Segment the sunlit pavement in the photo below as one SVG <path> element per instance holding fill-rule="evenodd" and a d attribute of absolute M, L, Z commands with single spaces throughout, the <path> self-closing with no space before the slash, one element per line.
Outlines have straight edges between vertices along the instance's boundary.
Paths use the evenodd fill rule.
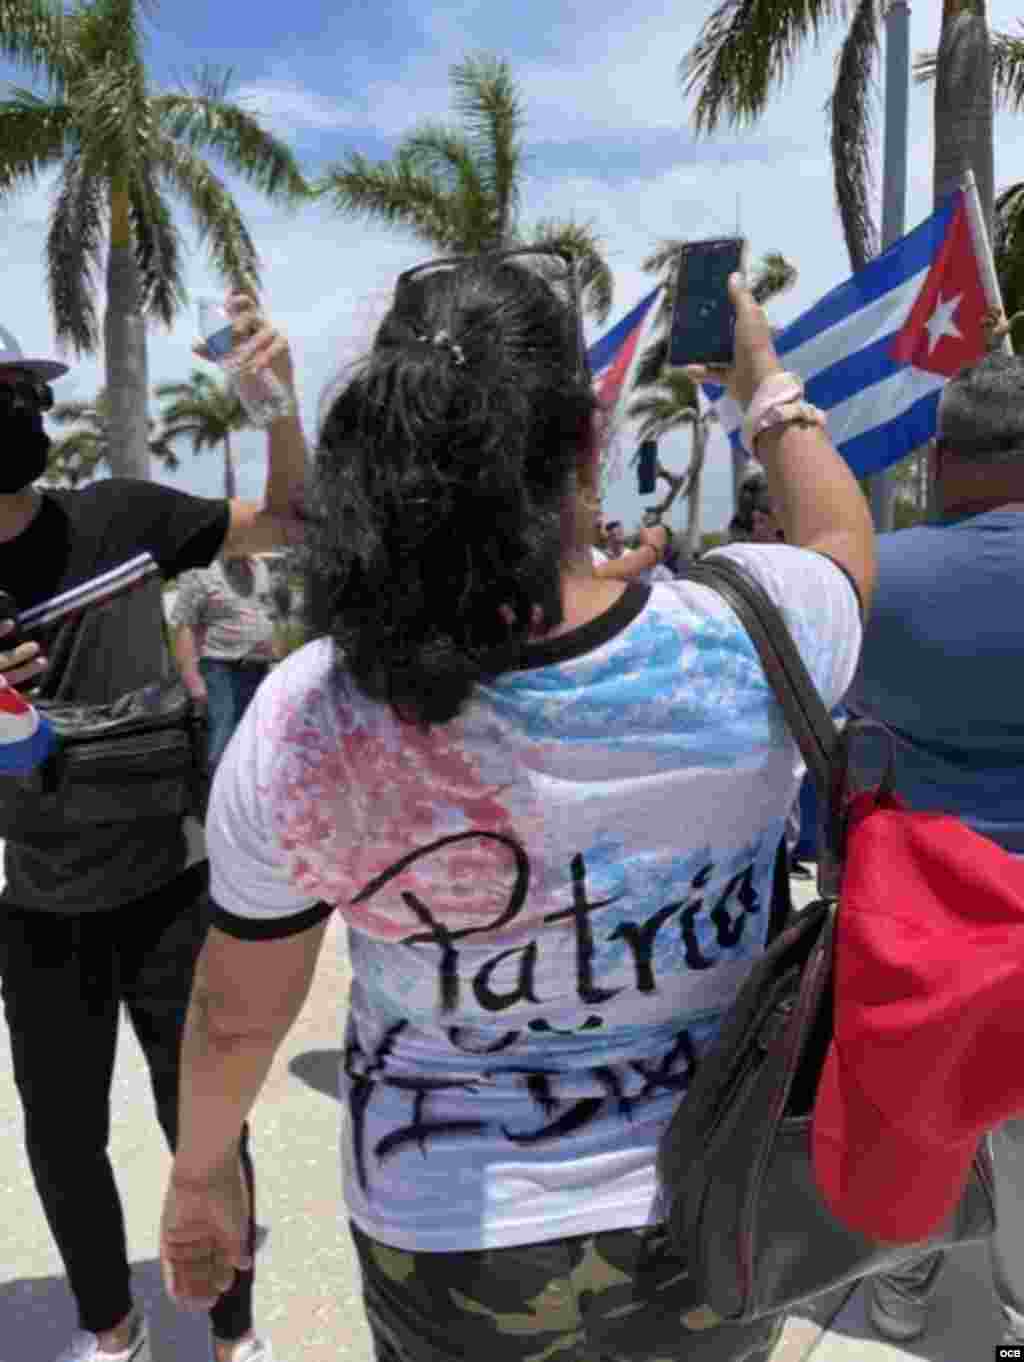
<path fill-rule="evenodd" d="M 281 1362 L 367 1362 L 371 1355 L 361 1307 L 357 1268 L 341 1207 L 338 1153 L 339 1110 L 336 1098 L 341 1013 L 349 979 L 343 932 L 332 924 L 310 999 L 279 1057 L 252 1121 L 259 1183 L 257 1218 L 270 1231 L 257 1260 L 257 1327 L 270 1334 Z M 0 1362 L 52 1362 L 76 1325 L 62 1270 L 33 1190 L 22 1146 L 21 1117 L 12 1079 L 7 1034 L 2 1030 L 0 1048 Z M 156 1260 L 156 1230 L 169 1160 L 156 1124 L 142 1055 L 129 1028 L 123 1028 L 112 1098 L 112 1154 L 123 1196 L 137 1295 L 150 1312 L 154 1362 L 208 1362 L 205 1320 L 178 1312 L 164 1296 Z M 958 1252 L 947 1265 L 930 1332 L 918 1343 L 900 1348 L 875 1340 L 865 1322 L 861 1289 L 791 1319 L 771 1362 L 855 1362 L 898 1362 L 901 1357 L 956 1362 L 992 1357 L 998 1337 L 997 1313 L 984 1249 Z M 813 898 L 813 882 L 793 881 L 795 899 L 802 904 Z M 75 1138 L 74 1111 L 68 1110 L 68 1139 Z M 59 1025 L 59 999 L 54 998 L 54 1025 Z"/>

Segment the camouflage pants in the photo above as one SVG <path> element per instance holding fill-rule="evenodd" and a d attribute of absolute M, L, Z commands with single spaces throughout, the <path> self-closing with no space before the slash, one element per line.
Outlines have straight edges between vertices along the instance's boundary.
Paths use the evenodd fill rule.
<path fill-rule="evenodd" d="M 404 1251 L 374 1241 L 351 1225 L 362 1268 L 365 1306 L 379 1362 L 766 1362 L 782 1330 L 782 1318 L 745 1325 L 728 1325 L 697 1299 L 696 1287 L 660 1229 L 615 1231 L 495 1250 L 452 1253 Z"/>

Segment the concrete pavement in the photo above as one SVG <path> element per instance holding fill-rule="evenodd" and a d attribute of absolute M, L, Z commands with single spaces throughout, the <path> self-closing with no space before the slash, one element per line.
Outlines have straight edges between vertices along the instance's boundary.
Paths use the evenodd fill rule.
<path fill-rule="evenodd" d="M 309 1002 L 282 1051 L 252 1120 L 259 1195 L 257 1218 L 270 1231 L 257 1260 L 257 1327 L 270 1335 L 281 1362 L 370 1362 L 371 1352 L 361 1306 L 358 1272 L 342 1211 L 338 1149 L 340 1113 L 336 1096 L 342 1015 L 349 977 L 343 930 L 332 923 Z M 61 1266 L 35 1196 L 23 1150 L 20 1109 L 13 1084 L 6 1029 L 0 1029 L 0 1362 L 52 1362 L 76 1325 Z M 179 1312 L 165 1299 L 156 1258 L 156 1232 L 169 1160 L 154 1117 L 144 1062 L 133 1034 L 123 1029 L 112 1096 L 112 1154 L 126 1211 L 128 1240 L 138 1296 L 148 1307 L 153 1331 L 153 1362 L 208 1362 L 205 1321 Z M 923 1341 L 901 1349 L 875 1340 L 864 1320 L 862 1290 L 827 1300 L 791 1320 L 771 1362 L 897 1362 L 906 1358 L 933 1362 L 971 1362 L 992 1357 L 998 1338 L 997 1312 L 984 1249 L 970 1249 L 955 1254 L 946 1268 L 932 1329 Z M 812 897 L 807 882 L 793 881 L 798 902 Z M 74 1110 L 68 1110 L 68 1139 L 74 1139 Z"/>

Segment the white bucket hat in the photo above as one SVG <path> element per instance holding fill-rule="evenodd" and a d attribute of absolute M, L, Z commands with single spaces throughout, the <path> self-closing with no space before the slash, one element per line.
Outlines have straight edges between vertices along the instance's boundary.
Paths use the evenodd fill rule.
<path fill-rule="evenodd" d="M 68 371 L 68 366 L 55 361 L 25 358 L 21 348 L 14 336 L 0 324 L 0 367 L 16 367 L 29 371 L 46 382 L 64 376 Z"/>

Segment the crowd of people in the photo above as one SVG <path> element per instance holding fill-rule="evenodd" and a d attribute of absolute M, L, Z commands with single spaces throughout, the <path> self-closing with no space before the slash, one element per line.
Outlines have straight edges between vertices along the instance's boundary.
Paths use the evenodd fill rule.
<path fill-rule="evenodd" d="M 401 275 L 370 352 L 338 388 L 318 432 L 312 469 L 295 412 L 271 425 L 263 503 L 198 498 L 156 484 L 110 479 L 70 492 L 35 485 L 46 463 L 45 390 L 61 365 L 0 353 L 0 584 L 26 609 L 144 550 L 182 587 L 174 619 L 181 675 L 215 715 L 205 847 L 169 817 L 7 841 L 0 918 L 0 977 L 31 1172 L 78 1307 L 80 1329 L 59 1362 L 145 1362 L 149 1327 L 131 1299 L 122 1210 L 107 1150 L 114 1050 L 122 1005 L 143 1047 L 173 1161 L 159 1233 L 167 1291 L 185 1308 L 209 1311 L 215 1362 L 272 1362 L 271 1342 L 253 1326 L 255 1179 L 247 1125 L 274 1059 L 305 1003 L 330 920 L 343 918 L 353 979 L 344 1035 L 342 1179 L 377 1362 L 443 1362 L 447 1359 L 756 1362 L 774 1349 L 782 1318 L 730 1324 L 711 1312 L 659 1224 L 657 1143 L 751 964 L 765 949 L 776 870 L 804 770 L 750 640 L 724 599 L 666 566 L 668 531 L 647 525 L 632 550 L 597 502 L 602 423 L 572 305 L 516 251 L 430 265 Z M 898 734 L 897 789 L 917 808 L 950 810 L 1009 850 L 1024 854 L 1024 740 L 1014 703 L 1024 681 L 1014 610 L 1024 568 L 1024 363 L 994 352 L 949 382 L 940 401 L 934 456 L 941 520 L 876 541 L 863 493 L 796 378 L 783 372 L 763 310 L 735 277 L 735 364 L 716 376 L 745 411 L 744 438 L 764 473 L 746 486 L 724 554 L 752 575 L 779 606 L 825 704 L 882 719 Z M 0 676 L 29 697 L 105 702 L 168 671 L 157 584 L 0 653 Z M 1024 1340 L 1024 1146 L 1015 1122 L 995 1133 L 999 1220 L 991 1257 L 1009 1339 Z M 251 555 L 302 541 L 307 565 L 304 598 L 311 641 L 274 666 Z M 873 1284 L 873 1320 L 890 1339 L 921 1332 L 941 1263 L 934 1255 Z M 248 299 L 233 299 L 239 364 L 294 382 L 287 341 Z M 0 833 L 16 786 L 0 775 Z"/>

